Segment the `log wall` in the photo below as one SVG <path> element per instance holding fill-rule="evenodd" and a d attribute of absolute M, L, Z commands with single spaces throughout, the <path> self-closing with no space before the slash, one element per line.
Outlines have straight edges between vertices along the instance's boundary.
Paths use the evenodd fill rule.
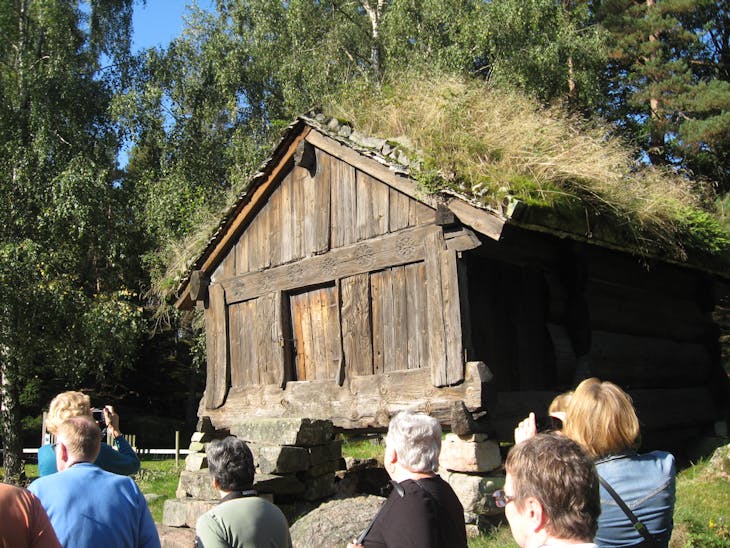
<path fill-rule="evenodd" d="M 715 421 L 726 419 L 728 382 L 719 360 L 717 327 L 712 320 L 712 282 L 702 273 L 662 263 L 650 264 L 625 254 L 593 246 L 582 245 L 515 229 L 498 245 L 486 241 L 467 259 L 472 310 L 473 358 L 483 360 L 495 375 L 497 407 L 489 424 L 500 439 L 509 439 L 516 424 L 532 410 L 544 417 L 550 400 L 558 393 L 573 388 L 579 380 L 592 376 L 615 382 L 634 396 L 647 448 L 662 446 L 681 450 L 688 439 L 712 432 Z"/>

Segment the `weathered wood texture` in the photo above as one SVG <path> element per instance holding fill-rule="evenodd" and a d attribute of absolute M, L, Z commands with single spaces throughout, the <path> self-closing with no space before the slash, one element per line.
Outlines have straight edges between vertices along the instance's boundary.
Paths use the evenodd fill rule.
<path fill-rule="evenodd" d="M 441 231 L 437 226 L 424 225 L 375 238 L 304 259 L 290 264 L 273 267 L 265 271 L 247 273 L 222 282 L 226 288 L 227 302 L 231 303 L 256 297 L 273 290 L 292 291 L 304 286 L 326 283 L 357 274 L 372 272 L 386 268 L 424 260 L 426 247 L 424 243 L 427 235 Z"/>
<path fill-rule="evenodd" d="M 225 304 L 225 292 L 220 284 L 215 284 L 210 287 L 209 294 L 209 302 L 205 312 L 207 359 L 208 363 L 206 381 L 206 387 L 204 400 L 206 408 L 213 409 L 222 405 L 225 400 L 229 385 L 228 332 L 228 325 L 227 308 Z"/>
<path fill-rule="evenodd" d="M 433 386 L 447 386 L 461 381 L 463 377 L 463 365 L 464 361 L 463 350 L 459 288 L 459 279 L 456 262 L 456 252 L 446 248 L 442 232 L 434 232 L 427 236 L 425 244 L 425 265 L 427 288 L 426 306 L 428 326 L 427 328 L 430 366 Z"/>
<path fill-rule="evenodd" d="M 264 385 L 256 387 L 232 388 L 224 406 L 214 410 L 201 409 L 199 413 L 209 416 L 217 429 L 230 428 L 236 421 L 236 417 L 246 416 L 257 417 L 305 417 L 330 419 L 338 427 L 356 429 L 386 427 L 392 414 L 402 409 L 415 409 L 429 413 L 445 424 L 449 423 L 453 402 L 463 401 L 470 411 L 481 407 L 482 380 L 476 363 L 468 363 L 466 369 L 464 382 L 453 387 L 437 388 L 431 385 L 429 369 L 391 372 L 375 376 L 369 375 L 349 377 L 342 386 L 330 381 L 294 381 L 287 383 L 286 390 L 282 391 L 275 385 Z"/>
<path fill-rule="evenodd" d="M 539 269 L 533 267 L 514 265 L 497 260 L 468 255 L 464 263 L 467 270 L 470 311 L 469 320 L 471 332 L 470 340 L 474 358 L 484 361 L 495 375 L 495 388 L 500 391 L 569 386 L 575 373 L 574 369 L 567 373 L 567 378 L 561 379 L 557 377 L 553 348 L 546 324 L 547 312 L 546 288 Z"/>
<path fill-rule="evenodd" d="M 233 388 L 284 383 L 291 380 L 331 380 L 341 384 L 348 374 L 376 374 L 429 367 L 439 386 L 453 385 L 463 379 L 464 358 L 462 341 L 456 249 L 471 249 L 480 243 L 474 234 L 461 230 L 448 235 L 448 245 L 434 221 L 434 210 L 412 198 L 415 186 L 390 173 L 374 170 L 389 181 L 385 184 L 371 175 L 368 162 L 354 165 L 315 147 L 311 169 L 290 165 L 290 171 L 281 173 L 280 184 L 258 206 L 258 211 L 215 273 L 215 282 L 222 283 L 231 323 L 231 375 Z M 442 341 L 432 352 L 429 348 L 429 334 L 435 330 Z M 430 252 L 434 279 L 429 281 L 425 259 Z M 436 320 L 429 320 L 432 310 Z M 395 181 L 401 186 L 388 186 Z"/>
<path fill-rule="evenodd" d="M 249 221 L 236 241 L 235 246 L 216 269 L 212 277 L 213 281 L 218 282 L 251 272 L 258 272 L 375 237 L 404 229 L 433 223 L 435 216 L 434 210 L 400 191 L 385 184 L 367 172 L 356 168 L 320 149 L 315 149 L 316 163 L 314 177 L 308 169 L 290 164 L 290 171 L 281 173 L 281 180 L 278 186 L 258 203 L 255 215 L 249 215 Z"/>
<path fill-rule="evenodd" d="M 427 311 L 424 305 L 426 301 L 426 283 L 424 262 L 395 267 L 372 273 L 370 279 L 373 369 L 373 373 L 428 367 Z M 446 363 L 442 360 L 441 367 Z"/>
<path fill-rule="evenodd" d="M 329 380 L 334 381 L 337 377 L 342 357 L 339 314 L 339 300 L 337 288 L 333 286 L 327 286 L 291 295 L 290 300 L 291 319 L 296 348 L 295 359 L 296 380 Z"/>
<path fill-rule="evenodd" d="M 278 291 L 258 298 L 238 303 L 228 307 L 230 347 L 231 386 L 236 387 L 263 384 L 275 384 L 282 386 L 288 376 L 284 348 L 284 328 L 281 315 L 282 303 L 282 295 Z"/>
<path fill-rule="evenodd" d="M 313 129 L 306 135 L 306 141 L 341 161 L 382 181 L 394 189 L 435 209 L 437 204 L 430 196 L 418 191 L 415 182 L 408 177 L 396 174 L 387 167 L 328 137 Z M 433 222 L 432 216 L 428 222 Z"/>
<path fill-rule="evenodd" d="M 347 370 L 353 375 L 366 375 L 373 374 L 372 338 L 370 307 L 369 274 L 365 273 L 348 277 L 341 280 L 341 322 L 343 351 Z"/>

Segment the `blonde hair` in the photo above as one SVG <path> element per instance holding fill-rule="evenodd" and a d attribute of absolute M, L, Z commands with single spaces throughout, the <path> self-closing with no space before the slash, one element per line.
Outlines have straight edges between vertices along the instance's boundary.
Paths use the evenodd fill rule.
<path fill-rule="evenodd" d="M 565 413 L 573 395 L 573 391 L 567 391 L 556 396 L 552 401 L 548 409 L 548 416 L 556 416 L 555 413 Z"/>
<path fill-rule="evenodd" d="M 94 462 L 98 456 L 100 451 L 101 435 L 99 428 L 96 423 L 91 417 L 83 416 L 76 416 L 61 422 L 57 428 L 57 439 L 65 445 L 70 455 L 75 458 L 80 458 L 90 462 Z"/>
<path fill-rule="evenodd" d="M 90 397 L 78 391 L 67 391 L 57 395 L 51 402 L 46 420 L 46 429 L 55 435 L 59 426 L 63 421 L 72 417 L 83 416 L 91 417 L 91 408 Z"/>
<path fill-rule="evenodd" d="M 596 378 L 589 378 L 580 383 L 574 392 L 566 411 L 566 418 L 563 433 L 581 445 L 591 458 L 599 458 L 637 447 L 640 433 L 638 418 L 629 395 L 616 385 L 610 382 L 602 382 Z"/>

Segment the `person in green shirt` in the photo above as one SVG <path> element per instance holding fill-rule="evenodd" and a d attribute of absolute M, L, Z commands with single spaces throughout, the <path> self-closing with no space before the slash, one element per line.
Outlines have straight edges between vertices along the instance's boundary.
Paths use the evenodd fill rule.
<path fill-rule="evenodd" d="M 220 504 L 203 515 L 196 521 L 196 547 L 203 548 L 291 548 L 292 544 L 288 526 L 285 516 L 277 506 L 258 496 L 252 488 L 255 468 L 253 456 L 245 442 L 233 436 L 220 440 L 215 440 L 208 446 L 207 453 L 208 465 L 214 488 L 219 491 L 221 498 Z"/>

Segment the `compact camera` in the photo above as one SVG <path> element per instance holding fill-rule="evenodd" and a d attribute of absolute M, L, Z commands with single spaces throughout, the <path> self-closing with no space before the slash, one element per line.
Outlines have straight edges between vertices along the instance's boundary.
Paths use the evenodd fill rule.
<path fill-rule="evenodd" d="M 106 422 L 103 409 L 92 408 L 92 416 L 94 420 L 102 431 L 106 428 Z"/>

